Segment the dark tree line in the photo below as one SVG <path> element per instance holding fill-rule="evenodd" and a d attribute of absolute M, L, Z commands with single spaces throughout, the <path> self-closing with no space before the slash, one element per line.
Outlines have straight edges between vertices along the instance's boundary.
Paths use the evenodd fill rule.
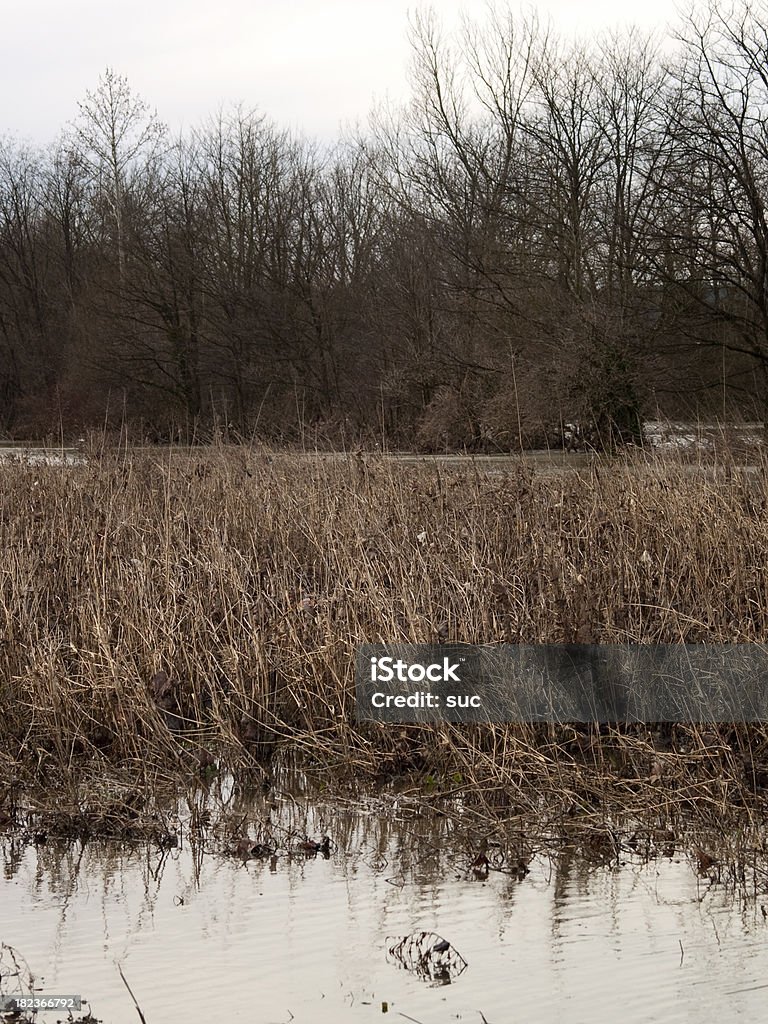
<path fill-rule="evenodd" d="M 55 145 L 43 150 L 0 138 L 0 433 L 32 436 L 123 423 L 139 437 L 207 436 L 212 431 L 316 442 L 507 448 L 559 439 L 567 421 L 580 421 L 605 444 L 637 438 L 642 419 L 658 415 L 768 415 L 768 4 L 713 4 L 682 25 L 673 54 L 636 32 L 568 46 L 530 19 L 500 13 L 448 40 L 428 14 L 413 21 L 412 99 L 405 110 L 375 112 L 369 133 L 323 148 L 293 136 L 257 114 L 236 108 L 175 139 L 123 78 L 108 70 Z"/>

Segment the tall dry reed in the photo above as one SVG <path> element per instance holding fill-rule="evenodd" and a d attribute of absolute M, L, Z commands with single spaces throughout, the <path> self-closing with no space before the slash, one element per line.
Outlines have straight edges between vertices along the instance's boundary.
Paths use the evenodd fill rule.
<path fill-rule="evenodd" d="M 543 726 L 394 726 L 355 722 L 353 656 L 362 642 L 764 642 L 768 635 L 768 473 L 765 468 L 685 466 L 670 460 L 616 460 L 553 476 L 512 460 L 508 472 L 489 474 L 474 466 L 407 465 L 382 458 L 289 455 L 242 449 L 201 452 L 103 454 L 77 466 L 0 465 L 0 763 L 3 776 L 62 780 L 84 770 L 144 776 L 261 761 L 286 750 L 306 763 L 377 779 L 417 772 L 440 792 L 459 791 L 490 813 L 532 812 L 545 805 L 553 815 L 599 817 L 609 809 L 632 815 L 687 813 L 716 822 L 735 811 L 754 819 L 768 784 L 768 730 L 761 726 L 607 729 Z"/>

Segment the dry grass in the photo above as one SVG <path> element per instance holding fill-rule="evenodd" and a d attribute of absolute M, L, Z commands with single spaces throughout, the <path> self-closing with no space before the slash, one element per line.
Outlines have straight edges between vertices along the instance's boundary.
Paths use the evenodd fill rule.
<path fill-rule="evenodd" d="M 311 458 L 238 449 L 199 453 L 102 455 L 76 467 L 0 465 L 0 778 L 64 784 L 82 775 L 129 778 L 136 788 L 181 776 L 265 763 L 277 752 L 349 777 L 382 779 L 415 774 L 436 794 L 457 793 L 486 817 L 546 816 L 549 821 L 604 822 L 610 814 L 665 824 L 684 815 L 721 831 L 761 820 L 768 781 L 768 726 L 595 729 L 541 726 L 388 726 L 355 722 L 353 664 L 361 642 L 759 642 L 768 639 L 768 474 L 764 465 L 753 472 L 677 465 L 671 461 L 610 462 L 580 473 L 538 476 L 521 461 L 508 474 L 490 476 L 465 468 L 399 465 L 371 457 Z"/>

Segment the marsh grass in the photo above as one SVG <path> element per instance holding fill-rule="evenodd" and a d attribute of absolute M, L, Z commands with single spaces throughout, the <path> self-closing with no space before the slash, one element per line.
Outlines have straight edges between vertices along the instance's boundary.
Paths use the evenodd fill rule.
<path fill-rule="evenodd" d="M 85 464 L 63 467 L 13 463 L 0 468 L 0 778 L 65 788 L 81 777 L 125 779 L 137 790 L 224 771 L 247 772 L 292 759 L 332 780 L 417 778 L 426 798 L 458 796 L 488 821 L 525 816 L 600 827 L 615 814 L 661 827 L 682 817 L 724 834 L 762 821 L 768 784 L 768 727 L 761 725 L 648 727 L 387 725 L 355 721 L 353 672 L 356 648 L 363 642 L 740 642 L 764 642 L 768 634 L 768 471 L 764 463 L 746 470 L 725 454 L 700 465 L 643 456 L 597 462 L 585 470 L 546 475 L 511 460 L 509 472 L 488 474 L 472 466 L 406 465 L 363 455 L 316 457 L 238 448 L 169 453 L 92 451 Z M 0 793 L 0 814 L 11 802 L 7 790 Z"/>

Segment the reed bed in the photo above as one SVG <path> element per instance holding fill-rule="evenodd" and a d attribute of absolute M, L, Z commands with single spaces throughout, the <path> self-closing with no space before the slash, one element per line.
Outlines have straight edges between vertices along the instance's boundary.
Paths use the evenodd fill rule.
<path fill-rule="evenodd" d="M 223 448 L 202 452 L 92 454 L 81 466 L 0 465 L 0 781 L 0 819 L 10 820 L 14 786 L 48 786 L 53 797 L 87 777 L 111 807 L 110 779 L 131 793 L 192 776 L 204 779 L 217 772 L 252 773 L 291 759 L 329 780 L 416 780 L 425 799 L 458 797 L 486 820 L 540 819 L 605 828 L 607 820 L 643 821 L 661 830 L 682 819 L 729 835 L 762 822 L 768 785 L 768 725 L 714 726 L 385 725 L 355 721 L 354 657 L 362 642 L 764 642 L 768 636 L 768 471 L 763 463 L 745 470 L 726 458 L 706 467 L 638 456 L 553 475 L 513 461 L 508 472 L 488 474 L 469 466 L 405 465 L 369 456 L 317 457 Z"/>

